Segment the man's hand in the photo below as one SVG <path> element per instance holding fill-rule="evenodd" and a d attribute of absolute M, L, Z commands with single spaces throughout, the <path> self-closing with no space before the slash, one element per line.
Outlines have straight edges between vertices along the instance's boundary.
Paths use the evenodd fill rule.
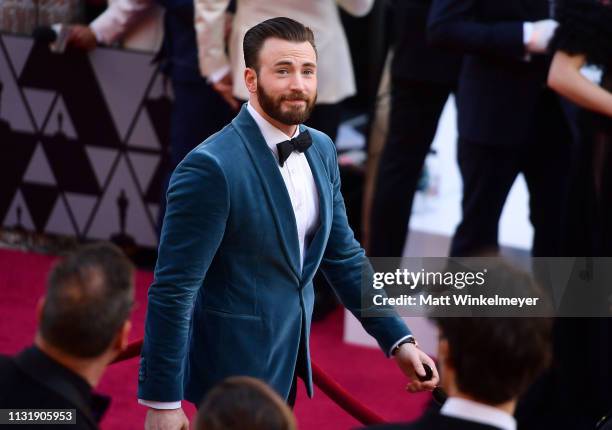
<path fill-rule="evenodd" d="M 555 31 L 559 23 L 551 19 L 546 20 L 543 20 L 532 23 L 532 30 L 526 45 L 526 48 L 529 53 L 536 54 L 543 54 L 548 52 L 548 47 L 551 40 L 555 33 Z"/>
<path fill-rule="evenodd" d="M 239 104 L 233 95 L 233 83 L 231 73 L 231 71 L 220 80 L 213 84 L 213 89 L 219 93 L 223 98 L 231 107 L 232 109 L 237 110 L 239 109 Z"/>
<path fill-rule="evenodd" d="M 431 358 L 412 343 L 405 343 L 400 346 L 399 350 L 395 353 L 394 357 L 403 373 L 410 378 L 410 382 L 407 386 L 407 390 L 413 393 L 426 390 L 431 391 L 439 384 L 439 376 L 435 364 Z M 433 375 L 430 380 L 422 382 L 418 379 L 417 375 L 424 377 L 426 373 L 423 367 L 423 363 L 427 364 L 432 369 Z"/>
<path fill-rule="evenodd" d="M 182 408 L 165 410 L 149 408 L 145 420 L 145 430 L 189 430 L 189 422 Z"/>
<path fill-rule="evenodd" d="M 95 49 L 97 44 L 96 36 L 90 27 L 81 25 L 74 25 L 70 27 L 70 32 L 68 36 L 67 44 L 78 49 L 89 51 Z"/>

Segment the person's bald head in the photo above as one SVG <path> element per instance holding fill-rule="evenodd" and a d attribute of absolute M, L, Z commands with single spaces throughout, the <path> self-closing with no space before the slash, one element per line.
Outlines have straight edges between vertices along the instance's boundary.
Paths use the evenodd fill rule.
<path fill-rule="evenodd" d="M 121 250 L 112 244 L 102 243 L 84 246 L 61 261 L 55 266 L 49 276 L 47 292 L 40 312 L 39 333 L 47 343 L 69 355 L 80 358 L 92 358 L 103 354 L 109 347 L 128 318 L 133 304 L 134 289 L 132 279 L 132 266 Z"/>

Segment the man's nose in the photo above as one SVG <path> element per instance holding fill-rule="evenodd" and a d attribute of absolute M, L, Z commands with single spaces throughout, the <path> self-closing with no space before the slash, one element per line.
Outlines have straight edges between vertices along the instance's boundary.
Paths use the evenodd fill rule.
<path fill-rule="evenodd" d="M 291 90 L 303 92 L 305 89 L 305 84 L 304 79 L 300 73 L 297 73 L 292 76 L 290 83 L 290 88 Z"/>

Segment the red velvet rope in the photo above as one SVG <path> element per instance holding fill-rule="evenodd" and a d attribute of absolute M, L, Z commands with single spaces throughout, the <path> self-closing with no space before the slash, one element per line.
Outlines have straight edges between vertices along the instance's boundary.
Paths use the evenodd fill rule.
<path fill-rule="evenodd" d="M 332 378 L 328 375 L 316 364 L 312 362 L 313 383 L 333 401 L 349 414 L 365 425 L 377 424 L 386 422 L 385 420 L 354 397 Z M 139 356 L 142 348 L 143 340 L 139 340 L 129 344 L 127 348 L 112 362 L 115 363 L 123 361 Z"/>

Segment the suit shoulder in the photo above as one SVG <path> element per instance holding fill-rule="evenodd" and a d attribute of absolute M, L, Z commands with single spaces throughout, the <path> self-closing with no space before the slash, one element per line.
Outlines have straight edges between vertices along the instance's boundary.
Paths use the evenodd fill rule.
<path fill-rule="evenodd" d="M 334 143 L 330 137 L 326 134 L 320 131 L 310 127 L 306 127 L 306 128 L 312 137 L 313 144 L 321 154 L 324 158 L 326 162 L 336 162 L 336 148 Z"/>
<path fill-rule="evenodd" d="M 240 149 L 240 137 L 231 123 L 222 129 L 209 137 L 193 149 L 185 158 L 213 158 L 223 165 L 223 162 L 230 159 L 236 155 L 236 151 Z"/>
<path fill-rule="evenodd" d="M 208 169 L 212 168 L 223 171 L 225 166 L 235 157 L 236 151 L 240 149 L 239 141 L 240 137 L 232 127 L 228 125 L 202 142 L 187 154 L 177 167 L 177 170 L 183 170 L 191 168 L 200 169 Z"/>

